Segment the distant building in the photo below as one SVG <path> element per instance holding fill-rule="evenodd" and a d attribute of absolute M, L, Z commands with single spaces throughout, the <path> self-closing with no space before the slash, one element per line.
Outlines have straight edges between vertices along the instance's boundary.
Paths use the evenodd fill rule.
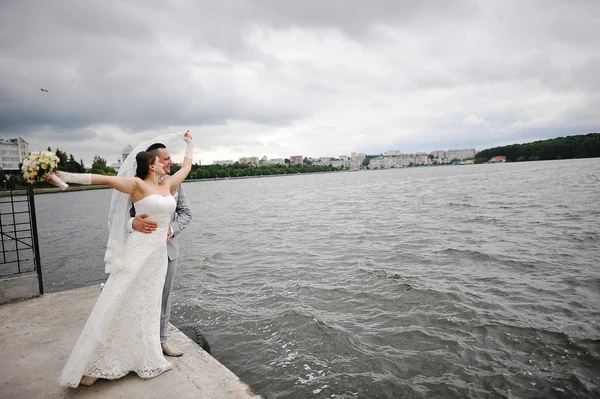
<path fill-rule="evenodd" d="M 413 155 L 412 156 L 412 161 L 413 165 L 427 165 L 431 164 L 431 162 L 428 154 L 424 153 L 417 153 Z"/>
<path fill-rule="evenodd" d="M 269 159 L 265 156 L 262 156 L 264 157 L 260 160 L 260 164 L 265 165 L 281 165 L 285 166 L 285 160 L 282 158 L 277 158 Z"/>
<path fill-rule="evenodd" d="M 112 168 L 118 173 L 119 170 L 122 164 L 127 158 L 130 154 L 133 149 L 129 144 L 127 147 L 126 147 L 122 150 L 121 159 L 116 162 L 111 164 L 110 167 Z"/>
<path fill-rule="evenodd" d="M 493 163 L 506 162 L 506 156 L 495 156 L 488 161 L 489 163 Z"/>
<path fill-rule="evenodd" d="M 281 158 L 276 158 L 269 160 L 269 164 L 282 165 L 286 165 L 285 163 L 285 159 Z"/>
<path fill-rule="evenodd" d="M 402 153 L 398 150 L 389 150 L 391 151 L 387 151 L 382 155 L 387 156 L 400 156 L 401 154 Z"/>
<path fill-rule="evenodd" d="M 363 162 L 366 157 L 367 156 L 363 153 L 359 153 L 353 152 L 351 154 L 351 161 L 356 161 Z"/>
<path fill-rule="evenodd" d="M 293 165 L 303 165 L 303 159 L 302 155 L 298 155 L 294 156 L 291 156 L 290 159 L 290 164 Z"/>
<path fill-rule="evenodd" d="M 348 166 L 348 157 L 346 156 L 341 156 L 337 159 L 332 157 L 321 157 L 313 162 L 313 165 L 318 166 L 330 166 L 338 168 L 344 168 Z"/>
<path fill-rule="evenodd" d="M 109 165 L 113 169 L 118 173 L 119 170 L 122 164 L 123 163 L 119 160 L 117 160 L 117 161 Z"/>
<path fill-rule="evenodd" d="M 432 151 L 431 154 L 434 158 L 434 159 L 437 158 L 440 160 L 446 159 L 447 157 L 447 152 L 442 150 L 435 150 L 437 151 Z"/>
<path fill-rule="evenodd" d="M 369 169 L 383 169 L 398 168 L 407 167 L 413 165 L 426 165 L 430 163 L 429 156 L 423 153 L 417 154 L 402 154 L 398 156 L 381 156 L 374 158 L 370 159 L 368 166 Z"/>
<path fill-rule="evenodd" d="M 122 154 L 122 161 L 124 162 L 133 150 L 133 148 L 129 145 L 123 149 Z"/>
<path fill-rule="evenodd" d="M 19 171 L 19 164 L 22 163 L 25 158 L 28 154 L 28 143 L 20 137 L 19 138 L 6 140 L 0 138 L 0 167 L 5 171 Z"/>
<path fill-rule="evenodd" d="M 234 163 L 233 160 L 216 160 L 218 161 L 213 161 L 213 165 L 223 165 L 221 166 L 229 165 Z"/>
<path fill-rule="evenodd" d="M 362 168 L 362 164 L 366 157 L 365 153 L 360 153 L 352 152 L 350 158 L 349 165 L 348 165 L 350 170 L 358 170 Z"/>
<path fill-rule="evenodd" d="M 450 160 L 455 159 L 459 159 L 461 160 L 469 158 L 474 158 L 476 152 L 474 148 L 469 148 L 471 149 L 452 149 L 447 151 L 446 157 Z"/>
<path fill-rule="evenodd" d="M 241 164 L 245 164 L 258 165 L 259 163 L 259 158 L 255 156 L 251 156 L 253 157 L 245 157 L 239 158 L 239 161 L 237 161 Z"/>
<path fill-rule="evenodd" d="M 370 159 L 368 167 L 370 169 L 383 169 L 387 168 L 387 158 L 382 156 L 378 156 L 380 157 Z"/>

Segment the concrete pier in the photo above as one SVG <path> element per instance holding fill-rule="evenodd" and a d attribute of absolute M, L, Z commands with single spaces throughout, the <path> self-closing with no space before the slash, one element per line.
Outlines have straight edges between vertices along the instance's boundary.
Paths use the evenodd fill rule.
<path fill-rule="evenodd" d="M 48 398 L 157 398 L 234 399 L 261 399 L 249 386 L 197 345 L 184 334 L 171 325 L 169 332 L 169 341 L 186 353 L 178 358 L 168 358 L 174 369 L 155 378 L 145 380 L 132 373 L 125 377 L 114 381 L 100 380 L 90 387 L 81 386 L 76 389 L 59 387 L 57 381 L 75 343 L 95 303 L 100 291 L 98 285 L 57 293 L 48 294 L 24 301 L 0 305 L 0 399 L 17 398 L 29 399 Z"/>

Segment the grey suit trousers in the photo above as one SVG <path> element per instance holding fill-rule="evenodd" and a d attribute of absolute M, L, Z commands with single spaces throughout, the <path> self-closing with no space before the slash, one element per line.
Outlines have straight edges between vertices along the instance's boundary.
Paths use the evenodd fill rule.
<path fill-rule="evenodd" d="M 170 225 L 174 234 L 167 245 L 168 261 L 168 265 L 163 292 L 161 309 L 160 330 L 160 337 L 161 343 L 167 343 L 168 328 L 171 310 L 172 296 L 172 291 L 178 266 L 179 252 L 179 239 L 178 235 L 192 219 L 190 205 L 182 185 L 181 185 L 172 193 L 177 202 L 176 210 L 172 216 Z"/>
<path fill-rule="evenodd" d="M 160 339 L 161 343 L 167 343 L 168 335 L 168 330 L 171 308 L 172 291 L 178 264 L 178 258 L 168 260 L 168 266 L 162 296 L 161 314 L 160 323 Z"/>

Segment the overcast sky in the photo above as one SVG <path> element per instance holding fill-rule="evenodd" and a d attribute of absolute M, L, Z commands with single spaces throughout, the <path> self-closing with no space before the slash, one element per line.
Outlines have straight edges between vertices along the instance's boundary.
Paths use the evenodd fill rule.
<path fill-rule="evenodd" d="M 339 156 L 353 151 L 374 154 L 390 150 L 412 152 L 474 147 L 479 150 L 498 145 L 600 131 L 600 0 L 474 0 L 456 1 L 360 0 L 78 1 L 0 1 L 0 135 L 5 139 L 21 136 L 30 144 L 30 151 L 57 147 L 89 165 L 95 153 L 114 163 L 123 148 L 164 133 L 191 130 L 202 163 L 242 157 Z M 175 156 L 182 158 L 182 147 L 171 148 Z"/>

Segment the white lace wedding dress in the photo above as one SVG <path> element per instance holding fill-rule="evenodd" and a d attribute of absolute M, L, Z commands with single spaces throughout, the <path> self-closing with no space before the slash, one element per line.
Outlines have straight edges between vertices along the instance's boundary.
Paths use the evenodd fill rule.
<path fill-rule="evenodd" d="M 173 197 L 153 194 L 135 203 L 137 214 L 147 213 L 159 226 L 152 234 L 133 232 L 129 237 L 125 245 L 124 269 L 113 273 L 109 277 L 72 352 L 59 380 L 61 386 L 77 387 L 83 375 L 106 379 L 117 379 L 133 371 L 143 378 L 152 378 L 170 369 L 171 365 L 164 357 L 161 349 L 159 331 L 162 293 L 168 262 L 166 244 L 167 231 L 176 203 Z"/>

